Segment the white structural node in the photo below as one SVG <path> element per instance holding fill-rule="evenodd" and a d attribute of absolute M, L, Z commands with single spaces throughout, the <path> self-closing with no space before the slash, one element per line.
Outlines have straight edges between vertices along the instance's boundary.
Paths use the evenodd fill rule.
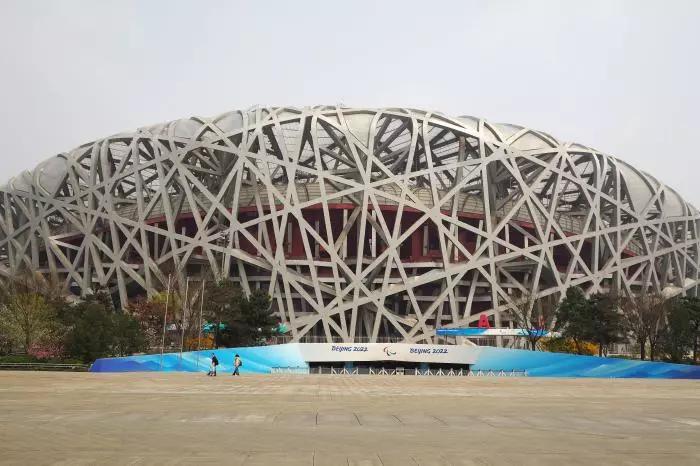
<path fill-rule="evenodd" d="M 509 325 L 508 311 L 518 293 L 558 299 L 569 286 L 581 286 L 588 294 L 613 289 L 629 295 L 641 292 L 686 293 L 698 284 L 698 211 L 667 186 L 620 160 L 579 144 L 562 142 L 545 133 L 522 127 L 411 109 L 370 109 L 321 106 L 309 108 L 261 108 L 230 112 L 214 118 L 190 118 L 147 127 L 98 140 L 52 158 L 0 186 L 0 273 L 7 277 L 29 270 L 39 272 L 77 294 L 105 286 L 121 301 L 165 288 L 168 274 L 193 277 L 230 276 L 247 292 L 260 287 L 271 295 L 276 310 L 295 341 L 392 341 L 434 343 L 436 327 L 465 327 L 485 313 L 497 328 Z"/>

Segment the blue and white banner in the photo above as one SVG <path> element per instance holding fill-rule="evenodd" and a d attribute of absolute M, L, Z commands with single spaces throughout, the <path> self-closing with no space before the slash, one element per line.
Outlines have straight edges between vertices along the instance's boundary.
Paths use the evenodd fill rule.
<path fill-rule="evenodd" d="M 237 353 L 243 361 L 242 372 L 261 374 L 270 373 L 272 367 L 308 367 L 307 363 L 301 354 L 298 344 L 284 344 L 267 346 L 232 348 L 187 352 L 181 353 L 173 353 L 146 355 L 140 355 L 118 358 L 105 358 L 96 360 L 91 368 L 92 372 L 164 371 L 201 372 L 208 372 L 210 367 L 211 357 L 214 353 L 219 361 L 218 372 L 233 372 L 233 359 Z"/>
<path fill-rule="evenodd" d="M 356 343 L 340 344 L 310 343 L 308 344 L 297 344 L 302 355 L 306 362 L 331 362 L 354 361 L 358 362 L 375 361 L 397 361 L 425 363 L 442 363 L 475 364 L 479 347 L 475 346 L 404 344 Z"/>
<path fill-rule="evenodd" d="M 309 363 L 321 362 L 400 361 L 426 363 L 447 363 L 469 365 L 473 371 L 518 371 L 537 377 L 662 378 L 677 378 L 700 379 L 700 366 L 687 365 L 545 352 L 465 345 L 357 344 L 315 344 L 294 343 L 280 345 L 212 350 L 195 352 L 171 353 L 163 355 L 141 355 L 119 358 L 98 359 L 91 368 L 91 372 L 170 371 L 205 372 L 209 370 L 211 354 L 215 354 L 220 363 L 218 370 L 224 373 L 233 371 L 233 358 L 238 354 L 244 362 L 241 373 L 269 374 L 273 368 L 309 368 Z"/>
<path fill-rule="evenodd" d="M 436 335 L 441 336 L 485 337 L 488 336 L 507 336 L 526 337 L 531 335 L 541 337 L 560 337 L 562 333 L 537 329 L 530 330 L 519 328 L 488 328 L 466 327 L 464 328 L 442 328 L 436 330 Z"/>

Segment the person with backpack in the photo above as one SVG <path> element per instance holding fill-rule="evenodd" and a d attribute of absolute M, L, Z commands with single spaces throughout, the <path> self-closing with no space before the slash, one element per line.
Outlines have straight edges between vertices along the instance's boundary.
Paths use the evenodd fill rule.
<path fill-rule="evenodd" d="M 242 360 L 238 354 L 236 354 L 234 358 L 234 362 L 233 364 L 234 370 L 232 374 L 234 376 L 240 376 L 239 369 L 243 364 Z"/>
<path fill-rule="evenodd" d="M 212 353 L 211 360 L 210 370 L 208 374 L 210 376 L 216 376 L 217 367 L 219 363 L 218 359 L 214 353 Z"/>

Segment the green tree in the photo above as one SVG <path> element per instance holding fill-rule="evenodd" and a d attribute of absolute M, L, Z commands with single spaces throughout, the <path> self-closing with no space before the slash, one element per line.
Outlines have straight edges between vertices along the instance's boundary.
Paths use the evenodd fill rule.
<path fill-rule="evenodd" d="M 48 281 L 40 274 L 29 271 L 21 271 L 5 280 L 0 282 L 0 338 L 5 346 L 6 351 L 18 347 L 29 353 L 35 351 L 38 347 L 51 346 L 55 348 L 61 347 L 63 334 L 60 321 L 57 317 L 57 309 L 64 303 L 64 299 L 61 288 L 54 283 Z"/>
<path fill-rule="evenodd" d="M 86 296 L 83 301 L 66 307 L 63 312 L 64 323 L 69 329 L 67 339 L 67 346 L 71 355 L 86 362 L 91 362 L 100 357 L 117 356 L 123 356 L 144 350 L 145 344 L 145 338 L 138 320 L 129 314 L 114 311 L 112 306 L 104 299 L 105 295 L 94 294 Z"/>
<path fill-rule="evenodd" d="M 273 334 L 276 324 L 276 320 L 271 309 L 271 297 L 262 290 L 255 289 L 246 297 L 239 285 L 229 278 L 211 281 L 206 283 L 204 309 L 207 320 L 214 324 L 214 339 L 215 347 L 224 346 L 243 346 L 260 344 Z"/>
<path fill-rule="evenodd" d="M 583 354 L 585 341 L 593 339 L 593 307 L 580 288 L 576 287 L 570 287 L 567 291 L 565 297 L 560 304 L 558 309 L 556 329 L 561 330 L 562 337 L 571 339 L 574 343 L 577 354 Z"/>
<path fill-rule="evenodd" d="M 143 351 L 147 347 L 145 339 L 139 323 L 135 318 L 127 314 L 121 313 L 111 313 L 113 328 L 112 353 L 117 356 L 126 356 L 134 353 Z"/>
<path fill-rule="evenodd" d="M 240 306 L 243 295 L 242 291 L 238 285 L 232 280 L 228 278 L 208 281 L 205 286 L 205 294 L 204 310 L 208 321 L 214 323 L 214 344 L 216 348 L 225 343 L 231 343 L 232 334 L 233 330 L 230 324 L 240 320 Z M 219 326 L 223 323 L 226 324 L 226 331 L 222 333 Z"/>
<path fill-rule="evenodd" d="M 683 304 L 688 310 L 690 322 L 689 323 L 691 329 L 692 339 L 692 354 L 693 362 L 697 364 L 698 360 L 698 351 L 700 340 L 700 298 L 696 297 L 682 297 Z"/>
<path fill-rule="evenodd" d="M 610 345 L 624 340 L 623 336 L 624 330 L 622 318 L 620 311 L 620 299 L 615 293 L 606 293 L 602 294 L 595 294 L 588 299 L 591 306 L 591 317 L 590 340 L 598 344 L 598 355 L 603 356 L 604 349 Z"/>
<path fill-rule="evenodd" d="M 661 348 L 671 361 L 678 363 L 684 360 L 693 347 L 695 335 L 692 323 L 692 308 L 686 298 L 678 298 L 671 301 L 667 319 L 667 323 L 664 327 L 661 342 Z"/>
<path fill-rule="evenodd" d="M 88 363 L 98 358 L 110 356 L 114 337 L 114 326 L 111 315 L 106 312 L 103 304 L 90 295 L 82 302 L 74 305 L 70 317 L 72 325 L 68 335 L 68 348 L 71 355 Z"/>
<path fill-rule="evenodd" d="M 267 293 L 259 289 L 254 289 L 249 296 L 241 300 L 240 307 L 240 317 L 237 323 L 240 329 L 238 334 L 243 334 L 239 344 L 244 345 L 257 345 L 263 343 L 266 339 L 270 338 L 275 331 L 277 323 L 271 308 L 271 298 Z"/>
<path fill-rule="evenodd" d="M 20 346 L 25 352 L 29 352 L 33 344 L 41 339 L 48 337 L 57 330 L 56 311 L 40 293 L 31 291 L 9 292 L 0 308 L 0 330 L 15 344 Z"/>

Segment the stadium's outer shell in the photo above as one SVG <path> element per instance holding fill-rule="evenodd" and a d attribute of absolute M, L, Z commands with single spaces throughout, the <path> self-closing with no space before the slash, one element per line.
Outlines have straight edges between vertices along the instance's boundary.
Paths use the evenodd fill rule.
<path fill-rule="evenodd" d="M 651 291 L 675 294 L 694 289 L 698 281 L 698 212 L 671 189 L 622 161 L 579 144 L 560 142 L 547 134 L 522 127 L 411 109 L 263 108 L 226 113 L 214 119 L 192 118 L 156 125 L 102 139 L 57 156 L 16 177 L 0 188 L 0 272 L 6 276 L 37 269 L 76 293 L 107 286 L 123 302 L 133 295 L 163 289 L 169 272 L 181 277 L 229 274 L 247 291 L 256 286 L 269 291 L 281 320 L 287 323 L 296 341 L 312 336 L 327 341 L 377 341 L 434 342 L 434 328 L 468 325 L 485 312 L 496 326 L 505 325 L 516 293 L 559 297 L 566 288 L 575 284 L 590 293 L 616 288 L 626 294 Z"/>

